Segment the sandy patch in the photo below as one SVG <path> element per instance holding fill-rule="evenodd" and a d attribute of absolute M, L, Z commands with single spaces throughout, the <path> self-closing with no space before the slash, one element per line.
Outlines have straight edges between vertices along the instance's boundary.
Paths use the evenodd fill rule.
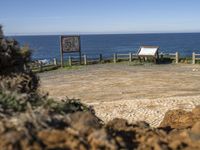
<path fill-rule="evenodd" d="M 103 120 L 107 121 L 115 117 L 122 117 L 128 119 L 129 121 L 140 120 L 145 120 L 149 122 L 154 126 L 158 125 L 162 119 L 165 112 L 170 109 L 180 108 L 189 110 L 198 105 L 200 105 L 200 65 L 154 65 L 134 66 L 130 66 L 126 64 L 103 64 L 101 65 L 97 65 L 85 66 L 77 70 L 65 70 L 63 69 L 45 73 L 39 74 L 41 78 L 41 89 L 49 92 L 50 96 L 56 98 L 61 99 L 67 96 L 70 98 L 76 98 L 81 100 L 82 102 L 94 105 L 97 115 L 101 117 Z"/>

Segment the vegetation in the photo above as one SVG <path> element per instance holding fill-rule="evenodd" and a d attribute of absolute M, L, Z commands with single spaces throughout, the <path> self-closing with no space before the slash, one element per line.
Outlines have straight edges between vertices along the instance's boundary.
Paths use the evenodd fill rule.
<path fill-rule="evenodd" d="M 52 111 L 55 113 L 59 113 L 61 114 L 65 113 L 69 113 L 77 111 L 92 111 L 92 109 L 88 107 L 81 103 L 77 100 L 70 100 L 68 99 L 61 102 L 57 102 L 48 98 L 48 94 L 43 94 L 38 90 L 39 84 L 39 78 L 29 68 L 31 67 L 29 66 L 31 59 L 31 53 L 29 48 L 27 45 L 20 47 L 17 41 L 13 40 L 4 39 L 2 30 L 0 25 L 0 34 L 2 38 L 0 40 L 0 98 L 0 112 L 7 115 L 11 115 L 17 112 L 24 112 L 28 109 L 28 105 L 32 107 L 33 110 L 39 107 L 43 107 Z"/>
<path fill-rule="evenodd" d="M 91 112 L 93 114 L 95 113 L 93 108 L 91 106 L 89 107 L 84 104 L 81 103 L 79 99 L 69 99 L 67 96 L 66 99 L 65 99 L 60 102 L 55 101 L 51 99 L 50 98 L 47 102 L 46 100 L 46 104 L 45 104 L 50 111 L 52 113 L 56 113 L 63 114 L 72 113 L 80 111 L 85 112 Z"/>
<path fill-rule="evenodd" d="M 30 69 L 32 70 L 32 72 L 36 73 L 40 73 L 44 72 L 51 71 L 55 70 L 59 68 L 58 66 L 50 65 L 48 66 L 43 66 L 42 70 L 39 68 L 34 68 Z"/>
<path fill-rule="evenodd" d="M 3 38 L 3 32 L 1 24 L 0 27 L 0 38 Z"/>

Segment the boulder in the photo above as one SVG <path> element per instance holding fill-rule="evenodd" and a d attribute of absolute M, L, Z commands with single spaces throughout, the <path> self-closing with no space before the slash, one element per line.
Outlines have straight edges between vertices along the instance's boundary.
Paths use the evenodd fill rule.
<path fill-rule="evenodd" d="M 166 113 L 164 118 L 160 125 L 160 127 L 165 127 L 169 126 L 169 127 L 178 129 L 191 128 L 196 122 L 200 121 L 200 108 L 199 106 L 195 108 L 191 111 L 193 112 L 189 112 L 184 110 L 179 109 L 177 110 L 171 110 Z"/>

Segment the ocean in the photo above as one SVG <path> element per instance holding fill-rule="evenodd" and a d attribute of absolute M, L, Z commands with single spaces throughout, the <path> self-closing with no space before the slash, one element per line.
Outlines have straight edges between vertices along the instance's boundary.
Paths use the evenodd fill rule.
<path fill-rule="evenodd" d="M 90 57 L 98 57 L 101 53 L 105 58 L 112 57 L 114 53 L 127 53 L 129 52 L 136 53 L 141 45 L 147 45 L 160 46 L 160 52 L 169 53 L 173 53 L 177 51 L 179 52 L 181 57 L 191 57 L 192 52 L 200 53 L 200 33 L 169 33 L 167 34 L 118 34 L 96 35 L 81 35 L 81 50 L 82 54 L 86 54 Z M 32 50 L 32 60 L 43 59 L 50 59 L 55 58 L 60 59 L 60 35 L 45 35 L 43 36 L 39 35 L 37 36 L 14 36 L 10 37 L 17 40 L 21 45 L 28 44 Z M 64 56 L 66 58 L 70 55 L 77 55 L 75 54 L 71 54 L 65 53 Z"/>

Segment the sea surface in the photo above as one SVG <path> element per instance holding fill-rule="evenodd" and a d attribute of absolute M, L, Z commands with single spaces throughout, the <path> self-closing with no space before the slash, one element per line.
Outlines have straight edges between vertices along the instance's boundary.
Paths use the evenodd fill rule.
<path fill-rule="evenodd" d="M 173 53 L 177 51 L 180 53 L 181 57 L 191 57 L 192 52 L 200 53 L 200 33 L 170 33 L 168 34 L 118 34 L 96 35 L 81 35 L 81 48 L 82 54 L 86 54 L 90 57 L 98 57 L 101 53 L 105 58 L 112 57 L 114 53 L 127 53 L 129 52 L 136 53 L 141 45 L 145 45 L 160 46 L 160 52 L 169 53 Z M 37 36 L 15 36 L 9 37 L 16 39 L 21 45 L 28 44 L 32 50 L 32 60 L 41 59 L 50 59 L 55 58 L 60 59 L 60 35 L 45 35 L 43 36 L 39 35 Z M 70 55 L 78 55 L 77 53 L 71 54 L 65 53 L 64 56 L 66 58 Z"/>

